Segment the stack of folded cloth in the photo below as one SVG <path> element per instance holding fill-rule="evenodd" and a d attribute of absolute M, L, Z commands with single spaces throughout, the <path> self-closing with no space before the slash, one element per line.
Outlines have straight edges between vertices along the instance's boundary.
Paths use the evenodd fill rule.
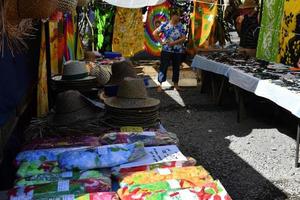
<path fill-rule="evenodd" d="M 130 126 L 151 127 L 156 126 L 159 122 L 159 110 L 160 100 L 148 97 L 145 85 L 143 79 L 133 78 L 125 78 L 121 83 L 118 90 L 116 97 L 105 98 L 104 102 L 106 106 L 106 123 L 114 127 Z"/>

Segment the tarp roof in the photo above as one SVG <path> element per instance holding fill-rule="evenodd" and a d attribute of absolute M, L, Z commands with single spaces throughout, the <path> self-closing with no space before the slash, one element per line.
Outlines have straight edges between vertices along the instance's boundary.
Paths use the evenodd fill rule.
<path fill-rule="evenodd" d="M 167 0 L 103 0 L 106 2 L 115 6 L 129 8 L 141 8 L 147 6 L 159 5 L 160 4 L 166 1 Z"/>

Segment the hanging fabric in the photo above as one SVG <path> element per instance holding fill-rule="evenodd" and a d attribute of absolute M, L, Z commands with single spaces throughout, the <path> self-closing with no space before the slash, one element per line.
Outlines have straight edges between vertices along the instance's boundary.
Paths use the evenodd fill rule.
<path fill-rule="evenodd" d="M 263 4 L 263 13 L 261 23 L 260 33 L 259 35 L 257 51 L 257 58 L 268 61 L 276 62 L 278 53 L 280 32 L 281 20 L 283 16 L 283 12 L 284 0 L 266 0 Z"/>
<path fill-rule="evenodd" d="M 142 11 L 143 10 L 139 9 L 117 8 L 116 12 L 114 28 L 113 39 L 113 43 L 112 50 L 115 52 L 121 52 L 124 57 L 128 57 L 132 56 L 138 52 L 142 51 L 144 46 L 144 31 L 143 22 Z"/>
<path fill-rule="evenodd" d="M 208 40 L 216 20 L 217 14 L 217 0 L 208 0 L 200 2 L 196 0 L 194 0 L 194 8 L 193 13 L 191 19 L 191 32 L 192 46 L 195 47 L 199 47 L 201 46 Z"/>
<path fill-rule="evenodd" d="M 75 59 L 75 31 L 73 22 L 71 14 L 67 14 L 65 15 L 64 28 L 64 38 L 65 42 L 64 51 L 64 60 L 67 61 Z"/>
<path fill-rule="evenodd" d="M 283 17 L 281 23 L 281 27 L 279 39 L 279 52 L 277 57 L 277 61 L 287 65 L 294 66 L 296 65 L 300 58 L 300 7 L 299 0 L 286 0 L 284 4 L 284 8 Z"/>
<path fill-rule="evenodd" d="M 144 40 L 145 49 L 148 53 L 154 56 L 160 56 L 161 48 L 161 46 L 159 42 L 154 38 L 153 34 L 152 34 L 154 30 L 158 28 L 162 22 L 169 21 L 170 19 L 170 9 L 171 5 L 167 0 L 166 2 L 160 5 L 156 6 L 148 7 L 148 12 L 145 27 L 145 42 Z"/>
<path fill-rule="evenodd" d="M 115 6 L 126 8 L 142 8 L 142 7 L 158 5 L 165 2 L 167 0 L 129 0 L 103 0 L 106 2 Z"/>
<path fill-rule="evenodd" d="M 51 70 L 52 75 L 55 75 L 60 73 L 60 71 L 58 65 L 59 62 L 58 57 L 58 50 L 59 46 L 58 39 L 58 23 L 55 21 L 49 21 L 49 25 L 50 41 L 50 46 Z"/>
<path fill-rule="evenodd" d="M 47 75 L 46 56 L 46 44 L 45 31 L 45 27 L 43 23 L 41 31 L 41 39 L 40 54 L 39 63 L 38 76 L 37 95 L 37 117 L 41 117 L 45 116 L 48 112 L 49 111 L 48 98 L 48 92 Z"/>
<path fill-rule="evenodd" d="M 108 8 L 102 7 L 97 7 L 95 11 L 95 24 L 96 32 L 95 30 L 96 44 L 96 49 L 99 51 L 111 51 L 112 49 L 111 45 L 112 43 L 113 27 L 113 23 L 115 12 L 115 8 L 113 7 Z"/>

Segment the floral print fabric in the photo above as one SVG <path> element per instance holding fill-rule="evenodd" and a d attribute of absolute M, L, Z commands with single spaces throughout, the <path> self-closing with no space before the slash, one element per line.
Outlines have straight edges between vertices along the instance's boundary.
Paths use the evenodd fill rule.
<path fill-rule="evenodd" d="M 100 170 L 102 171 L 96 170 L 90 170 L 88 171 L 80 171 L 82 172 L 76 171 L 68 171 L 60 173 L 48 173 L 40 174 L 24 178 L 22 178 L 16 181 L 16 186 L 26 186 L 43 184 L 65 180 L 71 180 L 88 179 L 92 179 L 90 178 L 96 179 L 100 179 L 104 182 L 108 184 L 111 184 L 111 178 L 110 180 L 111 173 L 107 170 Z"/>
<path fill-rule="evenodd" d="M 71 151 L 69 151 L 62 153 L 58 156 L 58 161 L 61 168 L 68 170 L 76 169 L 83 170 L 87 170 L 91 169 L 112 167 L 120 165 L 141 158 L 146 155 L 143 143 L 139 142 L 135 142 L 137 143 L 129 144 L 109 145 L 101 147 Z"/>
<path fill-rule="evenodd" d="M 167 169 L 162 169 L 160 168 L 152 171 L 146 172 L 137 172 L 125 177 L 120 183 L 121 188 L 131 186 L 129 185 L 142 184 L 147 184 L 162 181 L 176 179 L 186 179 L 188 180 L 193 177 L 197 177 L 204 180 L 210 177 L 209 173 L 201 166 L 194 166 L 192 167 L 173 168 Z"/>
<path fill-rule="evenodd" d="M 175 26 L 173 25 L 169 22 L 164 22 L 158 29 L 158 31 L 162 33 L 163 37 L 163 39 L 162 37 L 163 42 L 173 42 L 177 40 L 186 35 L 186 32 L 184 27 L 183 24 L 179 23 L 176 25 Z M 178 44 L 173 46 L 167 45 L 169 44 L 165 44 L 162 46 L 162 50 L 168 52 L 179 53 L 183 53 L 184 51 L 183 44 Z"/>
<path fill-rule="evenodd" d="M 143 142 L 145 146 L 155 146 L 173 144 L 178 144 L 179 142 L 178 138 L 177 138 L 176 134 L 171 133 L 167 132 L 168 133 L 154 132 L 150 132 L 145 131 L 145 132 L 138 133 L 130 132 L 114 132 L 105 134 L 101 139 L 102 145 L 111 144 L 112 144 L 133 143 L 139 141 Z"/>
<path fill-rule="evenodd" d="M 101 180 L 93 179 L 83 179 L 81 180 L 66 180 L 52 183 L 32 186 L 20 187 L 16 187 L 12 189 L 8 192 L 10 198 L 29 199 L 37 199 L 42 198 L 44 199 L 57 197 L 57 196 L 73 194 L 74 195 L 79 194 L 83 194 L 97 192 L 107 192 L 111 190 L 111 186 Z"/>
<path fill-rule="evenodd" d="M 142 9 L 136 9 L 122 8 L 118 7 L 116 10 L 113 38 L 112 50 L 115 52 L 121 52 L 123 57 L 130 57 L 138 52 L 143 50 L 144 46 L 144 30 L 142 18 Z"/>

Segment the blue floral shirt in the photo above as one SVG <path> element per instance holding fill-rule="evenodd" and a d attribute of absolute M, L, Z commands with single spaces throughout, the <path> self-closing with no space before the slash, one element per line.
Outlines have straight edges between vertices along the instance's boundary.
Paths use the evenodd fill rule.
<path fill-rule="evenodd" d="M 184 27 L 183 24 L 179 23 L 176 25 L 175 26 L 168 22 L 164 22 L 157 30 L 163 34 L 163 39 L 162 37 L 163 42 L 172 42 L 177 40 L 186 35 L 186 32 Z M 184 52 L 184 48 L 183 43 L 172 46 L 170 46 L 167 44 L 163 45 L 162 50 L 164 51 L 178 53 L 182 53 Z"/>

